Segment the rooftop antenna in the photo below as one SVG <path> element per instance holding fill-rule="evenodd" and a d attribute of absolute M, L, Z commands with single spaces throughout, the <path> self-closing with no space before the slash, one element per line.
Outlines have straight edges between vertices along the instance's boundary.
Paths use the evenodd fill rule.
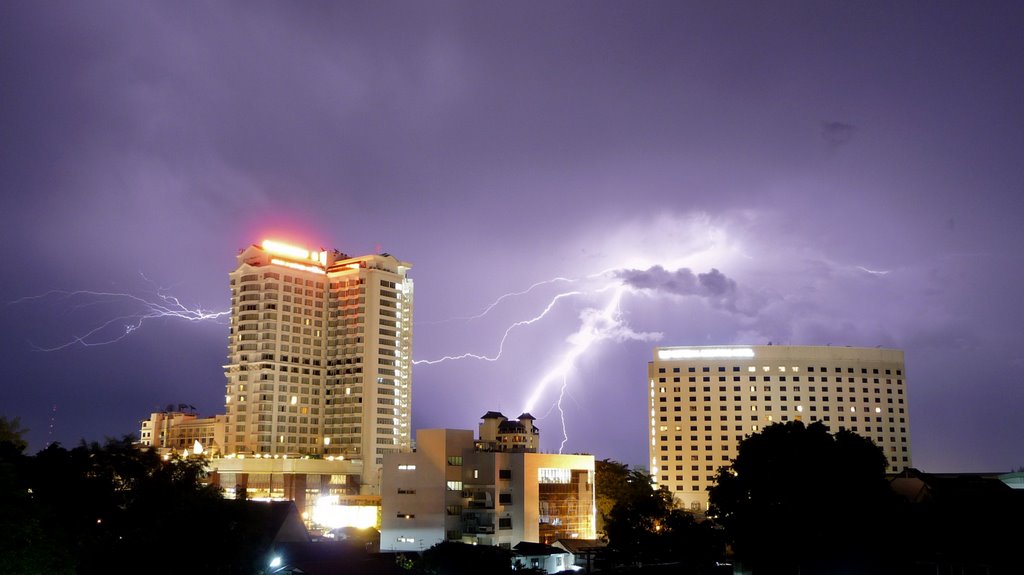
<path fill-rule="evenodd" d="M 57 404 L 53 404 L 51 412 L 51 416 L 49 422 L 47 438 L 47 447 L 54 443 L 53 438 L 56 422 L 56 415 L 58 407 Z"/>

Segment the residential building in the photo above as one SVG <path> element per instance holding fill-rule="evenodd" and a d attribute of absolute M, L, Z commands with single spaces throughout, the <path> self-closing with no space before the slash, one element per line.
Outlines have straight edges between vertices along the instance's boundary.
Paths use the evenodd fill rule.
<path fill-rule="evenodd" d="M 350 257 L 335 250 L 310 250 L 268 240 L 239 251 L 237 268 L 230 273 L 231 315 L 225 395 L 226 426 L 225 453 L 265 456 L 330 456 L 357 463 L 361 469 L 360 486 L 365 494 L 375 494 L 384 455 L 410 450 L 411 362 L 413 283 L 407 275 L 411 265 L 387 254 Z"/>
<path fill-rule="evenodd" d="M 533 424 L 534 418 L 525 412 L 513 421 L 496 412 L 487 412 L 479 425 L 480 436 L 474 441 L 472 431 L 440 429 L 418 430 L 416 451 L 390 455 L 385 458 L 382 483 L 382 551 L 420 551 L 442 541 L 454 541 L 511 548 L 519 542 L 551 543 L 560 538 L 592 539 L 596 537 L 594 490 L 594 456 L 538 453 L 539 431 Z"/>
<path fill-rule="evenodd" d="M 772 423 L 790 421 L 821 422 L 831 431 L 850 430 L 874 441 L 887 456 L 890 472 L 898 472 L 911 466 L 909 414 L 903 351 L 891 349 L 820 346 L 767 346 L 661 347 L 654 349 L 654 360 L 648 364 L 648 388 L 651 473 L 658 485 L 666 487 L 688 510 L 705 511 L 708 501 L 707 488 L 712 485 L 718 468 L 730 465 L 743 438 Z"/>

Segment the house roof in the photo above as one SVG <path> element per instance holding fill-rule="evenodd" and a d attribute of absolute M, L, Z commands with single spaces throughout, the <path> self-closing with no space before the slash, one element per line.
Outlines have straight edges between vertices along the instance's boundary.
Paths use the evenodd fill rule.
<path fill-rule="evenodd" d="M 926 473 L 913 469 L 908 469 L 892 478 L 889 483 L 895 491 L 907 499 L 914 502 L 935 501 L 956 505 L 976 505 L 980 503 L 999 504 L 1016 497 L 1013 489 L 991 474 L 965 473 L 961 474 L 945 473 Z"/>
<path fill-rule="evenodd" d="M 576 554 L 580 554 L 589 551 L 601 549 L 607 546 L 607 542 L 599 539 L 577 539 L 566 538 L 559 539 L 552 545 L 562 548 L 571 553 Z"/>
<path fill-rule="evenodd" d="M 526 429 L 524 425 L 517 421 L 507 420 L 499 423 L 498 429 L 499 433 L 525 433 Z"/>
<path fill-rule="evenodd" d="M 507 419 L 502 413 L 494 411 L 487 411 L 480 419 L 496 419 L 498 418 L 503 419 Z"/>
<path fill-rule="evenodd" d="M 558 555 L 566 553 L 568 551 L 544 544 L 531 542 L 521 541 L 513 547 L 513 550 L 520 555 L 527 556 L 539 556 Z"/>
<path fill-rule="evenodd" d="M 271 534 L 273 543 L 294 542 L 308 542 L 310 538 L 294 503 L 290 501 L 256 502 L 246 501 L 251 513 L 250 517 L 259 524 L 266 533 Z"/>

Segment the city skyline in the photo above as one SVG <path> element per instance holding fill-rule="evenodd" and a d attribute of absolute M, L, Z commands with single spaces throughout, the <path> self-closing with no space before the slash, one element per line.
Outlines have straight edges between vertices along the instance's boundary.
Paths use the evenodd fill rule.
<path fill-rule="evenodd" d="M 223 411 L 228 276 L 236 251 L 266 238 L 360 255 L 386 253 L 411 263 L 416 292 L 412 428 L 467 428 L 486 410 L 534 413 L 545 451 L 584 451 L 641 466 L 647 460 L 646 369 L 652 349 L 663 346 L 773 344 L 901 348 L 905 353 L 914 466 L 929 471 L 1007 471 L 1024 465 L 1021 370 L 1024 365 L 1020 265 L 1024 79 L 1015 63 L 1024 55 L 1024 8 L 1009 3 L 980 6 L 819 5 L 545 4 L 292 5 L 116 3 L 0 6 L 0 65 L 8 81 L 1 95 L 0 226 L 8 250 L 0 320 L 6 381 L 0 388 L 0 415 L 22 418 L 32 449 L 137 432 L 139 419 L 168 403 L 195 405 L 204 416 Z M 75 340 L 113 319 L 97 340 Z M 178 317 L 148 317 L 157 302 Z M 83 346 L 124 335 L 111 345 Z"/>

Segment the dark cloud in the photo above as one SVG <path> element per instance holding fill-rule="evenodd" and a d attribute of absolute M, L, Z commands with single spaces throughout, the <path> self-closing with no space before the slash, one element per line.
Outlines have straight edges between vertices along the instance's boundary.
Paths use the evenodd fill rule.
<path fill-rule="evenodd" d="M 716 304 L 732 308 L 736 295 L 736 282 L 726 276 L 718 270 L 713 268 L 709 272 L 694 274 L 689 268 L 682 268 L 672 271 L 668 271 L 658 264 L 645 270 L 630 269 L 617 271 L 613 274 L 627 285 L 636 289 L 658 292 L 664 294 L 679 296 L 698 296 L 707 298 Z"/>
<path fill-rule="evenodd" d="M 821 135 L 829 146 L 833 147 L 837 147 L 847 143 L 851 140 L 856 130 L 855 126 L 846 123 L 835 121 L 822 122 Z"/>

